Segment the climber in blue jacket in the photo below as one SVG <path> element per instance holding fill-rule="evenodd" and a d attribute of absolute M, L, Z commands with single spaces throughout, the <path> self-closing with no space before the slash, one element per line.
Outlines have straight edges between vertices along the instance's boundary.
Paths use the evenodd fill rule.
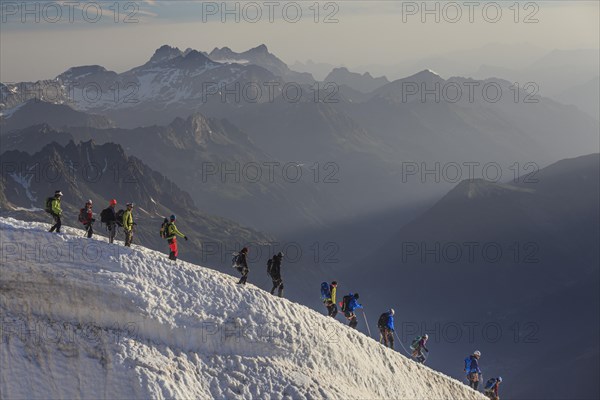
<path fill-rule="evenodd" d="M 394 309 L 389 309 L 391 310 L 385 312 L 380 315 L 378 322 L 378 326 L 380 333 L 380 343 L 384 344 L 387 347 L 394 348 L 394 316 L 395 312 Z"/>
<path fill-rule="evenodd" d="M 363 308 L 363 305 L 359 304 L 357 300 L 359 297 L 358 293 L 351 293 L 348 295 L 344 296 L 342 303 L 341 301 L 342 313 L 343 311 L 345 316 L 349 321 L 349 326 L 356 329 L 358 323 L 356 315 L 354 312 L 356 309 Z"/>
<path fill-rule="evenodd" d="M 476 390 L 478 389 L 479 383 L 481 379 L 481 375 L 482 373 L 478 365 L 478 361 L 481 356 L 481 352 L 477 349 L 474 353 L 465 359 L 465 370 L 466 376 L 469 382 L 469 386 Z"/>

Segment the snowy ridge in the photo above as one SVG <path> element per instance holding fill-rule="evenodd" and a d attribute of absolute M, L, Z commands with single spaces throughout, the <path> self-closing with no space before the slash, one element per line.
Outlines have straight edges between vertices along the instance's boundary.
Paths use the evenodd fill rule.
<path fill-rule="evenodd" d="M 232 276 L 183 262 L 171 264 L 163 254 L 137 246 L 131 249 L 109 244 L 102 237 L 97 240 L 82 239 L 82 231 L 68 228 L 60 235 L 46 233 L 47 225 L 0 217 L 1 242 L 0 307 L 2 318 L 2 340 L 0 354 L 0 393 L 7 398 L 278 398 L 476 399 L 484 398 L 459 382 L 409 360 L 361 334 L 306 307 L 274 297 L 252 285 L 239 287 Z"/>

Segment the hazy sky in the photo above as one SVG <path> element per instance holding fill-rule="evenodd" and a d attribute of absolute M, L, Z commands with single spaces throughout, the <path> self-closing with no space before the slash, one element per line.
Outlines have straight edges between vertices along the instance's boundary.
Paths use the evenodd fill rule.
<path fill-rule="evenodd" d="M 229 46 L 238 52 L 262 43 L 287 63 L 311 60 L 353 66 L 373 64 L 390 65 L 400 64 L 424 57 L 466 49 L 474 49 L 490 43 L 526 44 L 549 49 L 600 48 L 599 1 L 559 1 L 547 2 L 493 2 L 428 2 L 426 7 L 434 13 L 425 14 L 420 2 L 368 2 L 352 1 L 320 2 L 316 8 L 313 1 L 279 2 L 228 2 L 229 15 L 222 7 L 222 2 L 155 1 L 137 2 L 120 1 L 120 10 L 114 10 L 115 1 L 82 3 L 75 7 L 64 2 L 29 2 L 27 11 L 22 8 L 22 2 L 3 1 L 0 31 L 0 80 L 10 82 L 54 77 L 71 66 L 95 64 L 120 72 L 145 62 L 161 44 L 209 51 L 215 47 Z M 506 64 L 518 63 L 519 54 L 507 53 Z M 123 22 L 129 16 L 130 22 Z"/>

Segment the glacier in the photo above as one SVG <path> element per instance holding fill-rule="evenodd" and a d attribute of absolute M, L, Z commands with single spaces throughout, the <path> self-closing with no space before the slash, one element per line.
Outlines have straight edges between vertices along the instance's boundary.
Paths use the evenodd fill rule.
<path fill-rule="evenodd" d="M 0 292 L 0 331 L 2 339 L 0 353 L 0 397 L 36 399 L 57 398 L 106 398 L 279 399 L 482 399 L 486 398 L 460 382 L 413 361 L 355 330 L 302 305 L 276 297 L 253 285 L 238 286 L 233 276 L 184 262 L 172 263 L 165 254 L 137 246 L 126 248 L 118 244 L 110 245 L 102 235 L 91 240 L 83 238 L 83 231 L 66 226 L 62 234 L 49 234 L 47 224 L 0 218 L 1 247 Z"/>

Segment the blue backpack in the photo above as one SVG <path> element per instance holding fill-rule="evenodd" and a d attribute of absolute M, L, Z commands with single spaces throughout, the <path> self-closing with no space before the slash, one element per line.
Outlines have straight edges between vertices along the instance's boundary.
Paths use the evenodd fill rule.
<path fill-rule="evenodd" d="M 483 388 L 486 390 L 491 390 L 493 388 L 497 381 L 497 378 L 490 378 L 486 383 L 485 387 Z"/>
<path fill-rule="evenodd" d="M 471 358 L 470 356 L 466 358 L 465 359 L 465 371 L 467 374 L 470 373 L 471 363 Z"/>
<path fill-rule="evenodd" d="M 330 287 L 328 282 L 322 282 L 321 287 L 321 298 L 324 302 L 327 299 L 331 298 L 331 294 Z"/>

